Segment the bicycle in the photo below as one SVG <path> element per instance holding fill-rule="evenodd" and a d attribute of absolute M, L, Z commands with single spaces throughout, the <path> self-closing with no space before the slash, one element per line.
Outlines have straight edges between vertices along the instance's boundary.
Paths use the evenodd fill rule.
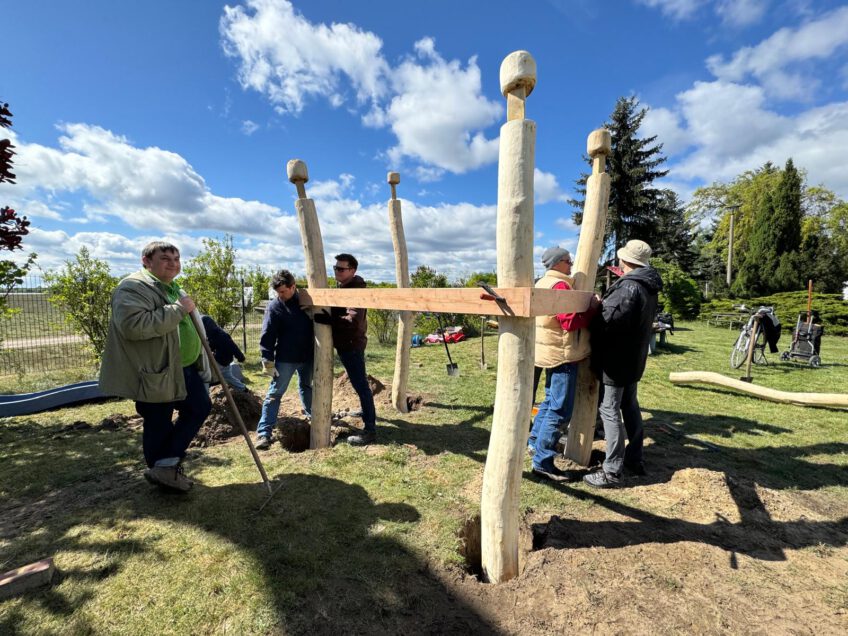
<path fill-rule="evenodd" d="M 753 364 L 768 365 L 765 355 L 766 344 L 764 331 L 760 326 L 760 322 L 765 315 L 774 312 L 774 307 L 761 306 L 756 312 L 752 313 L 747 322 L 743 325 L 731 351 L 730 362 L 731 368 L 738 369 L 747 361 L 750 350 Z M 752 337 L 754 341 L 752 350 Z"/>

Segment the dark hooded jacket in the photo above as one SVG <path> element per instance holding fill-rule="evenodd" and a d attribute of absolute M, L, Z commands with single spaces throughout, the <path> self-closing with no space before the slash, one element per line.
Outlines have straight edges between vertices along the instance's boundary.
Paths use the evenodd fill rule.
<path fill-rule="evenodd" d="M 367 310 L 363 308 L 355 308 L 333 307 L 331 311 L 331 320 L 333 343 L 336 349 L 341 352 L 352 351 L 364 351 L 367 343 Z M 366 284 L 364 279 L 356 274 L 347 284 L 338 286 L 342 289 L 365 288 Z"/>
<path fill-rule="evenodd" d="M 313 360 L 313 321 L 300 305 L 300 294 L 296 292 L 286 303 L 279 298 L 271 300 L 265 310 L 259 344 L 261 357 L 266 360 L 277 362 L 300 363 Z"/>
<path fill-rule="evenodd" d="M 228 333 L 217 324 L 211 316 L 203 315 L 202 322 L 205 329 L 208 343 L 216 361 L 219 365 L 226 366 L 232 363 L 234 358 L 241 362 L 245 362 L 245 356 Z"/>
<path fill-rule="evenodd" d="M 659 274 L 653 267 L 639 267 L 616 281 L 607 291 L 603 298 L 602 311 L 598 313 L 591 326 L 592 340 L 592 365 L 605 385 L 624 386 L 638 382 L 643 375 L 654 318 L 657 310 L 658 294 L 663 285 Z"/>

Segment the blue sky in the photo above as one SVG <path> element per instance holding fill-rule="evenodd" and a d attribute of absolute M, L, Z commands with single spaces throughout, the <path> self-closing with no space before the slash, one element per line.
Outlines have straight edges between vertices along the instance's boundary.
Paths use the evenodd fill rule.
<path fill-rule="evenodd" d="M 55 268 L 85 245 L 120 274 L 137 269 L 140 247 L 150 239 L 169 238 L 190 258 L 205 238 L 233 233 L 241 264 L 305 272 L 293 202 L 296 192 L 284 175 L 290 158 L 303 158 L 311 172 L 307 192 L 316 202 L 328 257 L 345 250 L 360 257 L 360 273 L 373 280 L 395 279 L 387 217 L 387 171 L 398 171 L 411 269 L 424 263 L 452 277 L 494 269 L 498 131 L 506 115 L 497 77 L 501 60 L 513 50 L 528 49 L 538 64 L 538 83 L 527 104 L 527 116 L 537 122 L 535 231 L 537 253 L 556 243 L 574 249 L 578 235 L 566 199 L 582 169 L 587 134 L 606 120 L 619 96 L 635 95 L 651 109 L 642 131 L 659 136 L 669 160 L 666 184 L 687 199 L 698 185 L 728 180 L 769 160 L 782 165 L 790 155 L 809 177 L 848 198 L 848 5 L 835 2 L 763 0 L 541 0 L 525 2 L 382 2 L 249 0 L 238 3 L 150 1 L 142 2 L 31 0 L 3 5 L 5 66 L 0 74 L 0 96 L 13 110 L 18 185 L 0 185 L 0 201 L 28 215 L 33 225 L 24 248 L 37 251 L 43 268 Z"/>

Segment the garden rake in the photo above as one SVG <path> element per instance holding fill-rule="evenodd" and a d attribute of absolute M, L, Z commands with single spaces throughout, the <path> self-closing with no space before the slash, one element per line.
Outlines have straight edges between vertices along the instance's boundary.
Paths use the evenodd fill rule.
<path fill-rule="evenodd" d="M 232 420 L 238 425 L 245 440 L 269 494 L 264 503 L 260 506 L 259 511 L 263 509 L 271 499 L 280 490 L 281 486 L 274 490 L 258 454 L 250 438 L 248 431 L 227 383 L 222 374 L 220 369 L 215 361 L 214 357 L 205 335 L 205 331 L 202 327 L 195 311 L 189 313 L 193 325 L 199 337 L 216 379 L 222 387 Z"/>

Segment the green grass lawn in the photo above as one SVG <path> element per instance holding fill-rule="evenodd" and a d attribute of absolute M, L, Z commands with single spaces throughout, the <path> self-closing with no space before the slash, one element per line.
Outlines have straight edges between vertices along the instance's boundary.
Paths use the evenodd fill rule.
<path fill-rule="evenodd" d="M 108 402 L 24 417 L 0 419 L 0 572 L 51 555 L 61 573 L 53 587 L 0 603 L 0 633 L 237 634 L 359 632 L 392 634 L 420 616 L 459 611 L 456 596 L 438 582 L 464 566 L 457 534 L 466 519 L 479 511 L 480 486 L 490 430 L 496 371 L 496 337 L 485 338 L 487 369 L 480 369 L 480 339 L 454 344 L 451 351 L 462 375 L 448 378 L 442 345 L 412 349 L 410 393 L 424 396 L 423 409 L 404 415 L 395 412 L 378 396 L 379 444 L 364 449 L 345 446 L 290 455 L 277 445 L 262 457 L 268 472 L 281 489 L 261 514 L 256 511 L 267 497 L 247 449 L 238 441 L 192 453 L 187 473 L 200 483 L 188 496 L 162 496 L 141 479 L 140 430 L 100 428 L 99 423 L 108 414 L 134 412 L 131 402 Z M 814 501 L 824 516 L 844 521 L 848 507 L 848 418 L 844 411 L 775 404 L 721 390 L 671 386 L 668 372 L 702 370 L 740 377 L 728 362 L 736 331 L 682 322 L 668 344 L 651 357 L 638 392 L 646 423 L 646 464 L 670 465 L 671 472 L 694 465 Z M 674 516 L 665 503 L 631 488 L 596 494 L 580 483 L 564 490 L 530 479 L 525 471 L 521 494 L 522 515 L 564 515 L 587 522 L 604 509 L 637 510 L 646 515 Z M 821 369 L 778 361 L 778 354 L 768 354 L 770 366 L 754 368 L 754 383 L 785 391 L 844 392 L 848 368 L 848 339 L 824 337 Z M 395 348 L 374 346 L 368 349 L 369 373 L 391 383 Z M 835 587 L 826 602 L 848 614 L 848 586 Z M 246 373 L 259 393 L 267 382 L 250 363 Z M 66 429 L 77 420 L 89 423 L 92 428 Z M 676 446 L 675 455 L 663 454 L 671 439 Z"/>

